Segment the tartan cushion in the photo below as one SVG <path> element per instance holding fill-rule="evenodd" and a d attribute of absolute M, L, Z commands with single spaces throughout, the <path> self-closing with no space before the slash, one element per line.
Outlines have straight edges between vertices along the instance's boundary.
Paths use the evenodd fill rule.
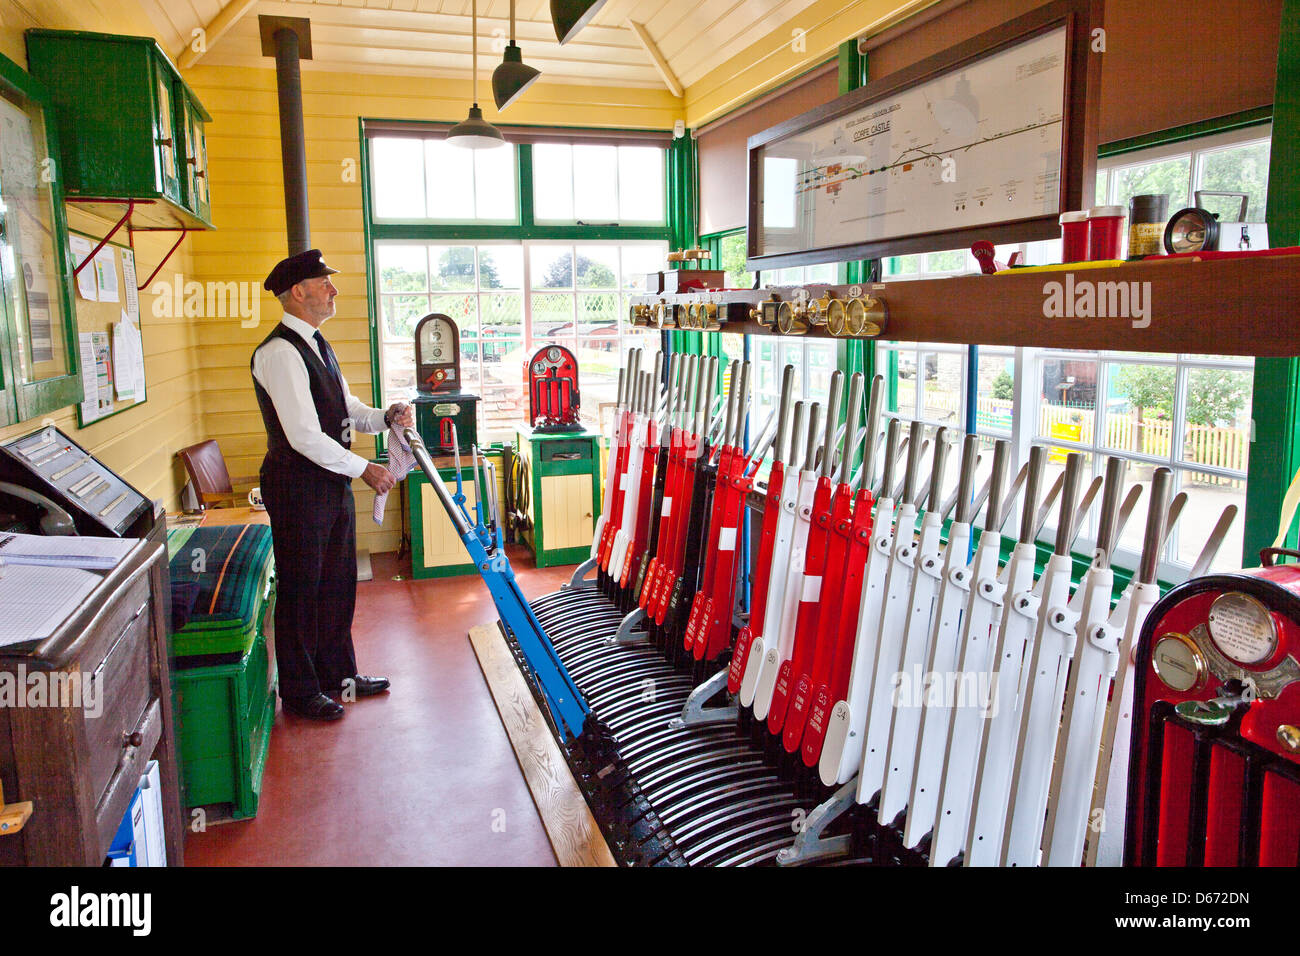
<path fill-rule="evenodd" d="M 173 582 L 188 583 L 198 587 L 190 618 L 175 634 L 175 653 L 180 656 L 242 650 L 250 645 L 261 621 L 268 577 L 274 572 L 271 529 L 264 525 L 230 525 L 169 532 L 170 574 Z"/>

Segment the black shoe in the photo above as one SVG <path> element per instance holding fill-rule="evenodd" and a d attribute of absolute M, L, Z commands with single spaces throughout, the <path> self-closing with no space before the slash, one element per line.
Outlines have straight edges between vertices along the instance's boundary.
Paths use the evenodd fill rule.
<path fill-rule="evenodd" d="M 344 708 L 321 692 L 305 698 L 282 698 L 282 704 L 285 711 L 307 719 L 322 721 L 333 721 L 344 717 Z"/>
<path fill-rule="evenodd" d="M 364 697 L 377 695 L 388 690 L 390 686 L 389 678 L 372 676 L 356 675 L 344 680 L 342 691 L 345 695 L 350 686 L 356 697 Z"/>

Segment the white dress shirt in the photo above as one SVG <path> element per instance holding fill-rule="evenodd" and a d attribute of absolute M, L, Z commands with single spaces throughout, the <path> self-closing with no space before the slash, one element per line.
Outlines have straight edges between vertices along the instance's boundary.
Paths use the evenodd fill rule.
<path fill-rule="evenodd" d="M 353 478 L 360 477 L 369 462 L 321 431 L 318 415 L 311 394 L 308 372 L 302 357 L 289 342 L 276 338 L 260 346 L 254 353 L 252 366 L 254 378 L 269 395 L 287 440 L 295 450 L 322 468 Z M 352 395 L 346 381 L 342 381 L 347 410 L 355 432 L 375 434 L 383 430 L 385 410 L 371 408 Z M 301 337 L 328 368 L 330 364 L 320 352 L 314 337 L 316 329 L 306 321 L 285 313 L 280 323 Z"/>

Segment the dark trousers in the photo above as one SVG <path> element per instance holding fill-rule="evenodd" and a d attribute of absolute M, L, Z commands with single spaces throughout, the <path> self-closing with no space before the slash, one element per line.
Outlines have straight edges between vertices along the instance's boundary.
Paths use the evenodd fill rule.
<path fill-rule="evenodd" d="M 290 699 L 339 692 L 343 680 L 358 674 L 351 632 L 356 590 L 355 508 L 350 484 L 298 473 L 270 474 L 263 469 L 261 490 L 271 524 L 276 565 L 275 643 L 281 696 Z"/>

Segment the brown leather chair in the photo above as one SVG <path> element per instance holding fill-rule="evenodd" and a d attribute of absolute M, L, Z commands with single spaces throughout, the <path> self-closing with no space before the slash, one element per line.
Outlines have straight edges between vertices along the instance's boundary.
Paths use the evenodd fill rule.
<path fill-rule="evenodd" d="M 203 510 L 210 506 L 218 507 L 247 505 L 247 490 L 258 483 L 258 477 L 241 477 L 231 478 L 217 441 L 211 439 L 180 450 L 178 454 L 184 465 Z M 241 491 L 235 491 L 236 486 L 247 486 Z"/>

